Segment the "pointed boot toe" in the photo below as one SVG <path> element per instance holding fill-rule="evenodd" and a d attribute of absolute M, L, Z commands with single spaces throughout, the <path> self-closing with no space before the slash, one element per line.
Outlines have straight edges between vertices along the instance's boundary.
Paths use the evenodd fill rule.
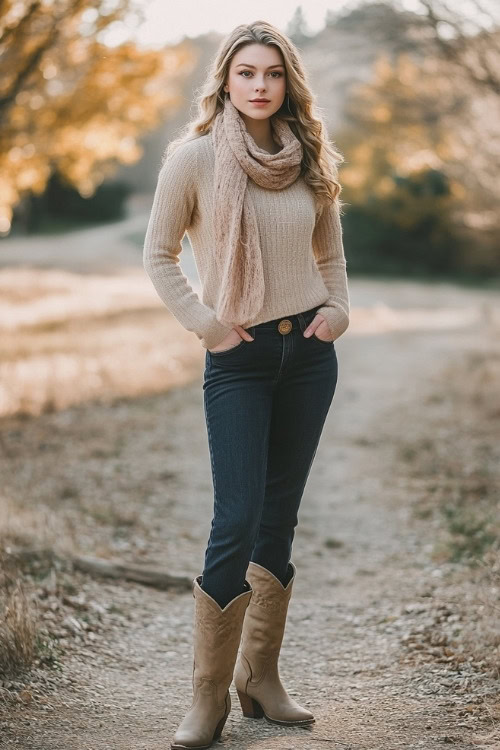
<path fill-rule="evenodd" d="M 272 723 L 288 726 L 305 726 L 315 721 L 314 715 L 291 698 L 281 682 L 278 669 L 278 661 L 284 633 L 288 608 L 296 572 L 294 564 L 289 562 L 290 579 L 286 587 L 268 570 L 261 565 L 251 562 L 247 572 L 247 579 L 252 587 L 252 598 L 245 614 L 241 640 L 241 648 L 235 667 L 234 680 L 244 717 L 258 719 L 263 717 Z"/>
<path fill-rule="evenodd" d="M 171 750 L 206 750 L 220 737 L 231 708 L 231 701 L 229 689 L 233 676 L 234 667 L 241 636 L 244 615 L 252 594 L 251 586 L 245 581 L 245 591 L 236 597 L 223 609 L 219 605 L 212 597 L 201 588 L 202 577 L 198 576 L 193 583 L 193 595 L 195 600 L 193 683 L 193 700 L 191 706 L 178 728 L 171 744 Z"/>

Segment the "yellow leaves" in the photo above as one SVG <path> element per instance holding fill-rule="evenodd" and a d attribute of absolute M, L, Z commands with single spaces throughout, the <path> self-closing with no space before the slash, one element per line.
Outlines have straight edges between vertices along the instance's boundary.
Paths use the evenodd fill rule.
<path fill-rule="evenodd" d="M 457 181 L 451 181 L 451 193 L 456 199 L 461 201 L 465 201 L 467 197 L 467 191 L 464 185 Z M 484 212 L 483 215 L 484 217 Z"/>
<path fill-rule="evenodd" d="M 412 87 L 415 83 L 422 72 L 421 67 L 414 63 L 408 55 L 402 53 L 397 60 L 396 73 L 400 83 L 407 87 Z"/>
<path fill-rule="evenodd" d="M 377 59 L 374 65 L 375 76 L 377 81 L 383 82 L 389 79 L 393 74 L 393 66 L 390 60 L 388 55 L 385 53 L 381 53 Z"/>
<path fill-rule="evenodd" d="M 366 170 L 358 166 L 347 166 L 342 169 L 341 179 L 344 186 L 356 190 L 362 187 L 366 180 Z"/>
<path fill-rule="evenodd" d="M 41 95 L 35 94 L 33 95 L 32 95 L 29 101 L 29 105 L 28 105 L 31 109 L 36 111 L 37 110 L 41 109 L 44 103 L 44 99 Z"/>
<path fill-rule="evenodd" d="M 48 131 L 56 126 L 58 118 L 57 110 L 54 108 L 46 107 L 41 110 L 38 116 L 38 124 L 39 128 Z"/>
<path fill-rule="evenodd" d="M 391 194 L 394 190 L 394 182 L 389 176 L 385 175 L 378 181 L 378 194 L 381 196 L 386 197 Z"/>
<path fill-rule="evenodd" d="M 0 78 L 0 165 L 4 181 L 0 198 L 0 224 L 4 233 L 12 217 L 12 207 L 27 190 L 42 191 L 52 170 L 56 169 L 85 194 L 90 194 L 118 163 L 133 164 L 142 154 L 140 140 L 144 132 L 155 127 L 179 106 L 182 100 L 178 92 L 180 78 L 190 72 L 198 51 L 188 42 L 166 50 L 140 50 L 131 41 L 111 48 L 100 41 L 107 26 L 128 17 L 131 5 L 125 0 L 112 5 L 96 0 L 91 7 L 75 9 L 71 2 L 57 4 L 57 14 L 48 0 L 28 15 L 25 3 L 14 3 L 3 13 L 0 24 L 11 23 L 12 30 L 0 49 L 0 62 L 7 74 Z M 34 65 L 31 55 L 41 48 L 43 52 Z M 57 21 L 58 34 L 52 37 L 51 33 Z"/>
<path fill-rule="evenodd" d="M 18 195 L 11 182 L 1 176 L 0 177 L 0 203 L 5 205 L 17 200 Z M 0 161 L 0 166 L 3 166 L 1 159 Z M 3 170 L 0 170 L 0 176 L 1 175 Z"/>
<path fill-rule="evenodd" d="M 139 121 L 142 117 L 142 107 L 138 105 L 132 105 L 127 108 L 127 116 L 130 121 Z"/>
<path fill-rule="evenodd" d="M 412 148 L 408 148 L 406 154 L 401 155 L 400 164 L 401 162 L 401 173 L 405 174 L 409 174 L 415 171 L 419 171 L 426 168 L 439 169 L 443 167 L 443 162 L 435 151 L 429 148 L 424 148 L 419 150 L 415 150 Z"/>
<path fill-rule="evenodd" d="M 375 120 L 380 123 L 386 123 L 390 121 L 392 117 L 392 114 L 390 108 L 383 104 L 379 104 L 372 109 L 372 114 Z"/>
<path fill-rule="evenodd" d="M 139 160 L 143 153 L 143 148 L 137 144 L 137 142 L 131 137 L 125 137 L 120 140 L 118 144 L 117 157 L 120 162 L 124 164 L 133 164 Z"/>
<path fill-rule="evenodd" d="M 430 169 L 447 171 L 448 165 L 457 162 L 459 156 L 456 121 L 462 103 L 460 88 L 451 84 L 447 68 L 433 60 L 425 58 L 417 64 L 408 54 L 401 54 L 393 61 L 386 55 L 381 55 L 375 64 L 372 82 L 358 86 L 348 102 L 349 126 L 342 138 L 347 162 L 341 172 L 341 180 L 346 186 L 347 200 L 361 201 L 370 196 L 388 197 L 396 188 L 397 176 L 408 177 Z"/>
<path fill-rule="evenodd" d="M 374 66 L 375 74 L 375 85 L 391 85 L 396 81 L 400 83 L 405 87 L 410 87 L 417 83 L 423 69 L 414 62 L 412 58 L 406 53 L 400 53 L 393 63 L 387 53 L 381 53 L 377 59 Z"/>
<path fill-rule="evenodd" d="M 9 233 L 13 214 L 13 207 L 19 200 L 23 191 L 28 189 L 35 193 L 40 193 L 44 190 L 51 172 L 44 156 L 35 153 L 33 144 L 27 143 L 24 148 L 19 146 L 11 148 L 8 152 L 0 154 L 0 235 L 5 235 Z"/>
<path fill-rule="evenodd" d="M 19 132 L 28 131 L 29 129 L 29 124 L 32 119 L 32 114 L 29 107 L 19 106 L 15 106 L 11 108 L 9 120 L 12 130 Z M 0 143 L 4 140 L 0 137 Z"/>
<path fill-rule="evenodd" d="M 11 6 L 5 13 L 2 24 L 3 28 L 14 28 L 23 16 L 25 12 L 26 8 L 24 3 L 20 2 L 13 2 Z"/>
<path fill-rule="evenodd" d="M 35 151 L 34 144 L 30 143 L 26 143 L 22 146 L 18 145 L 12 147 L 7 153 L 7 157 L 12 163 L 21 162 L 34 155 Z"/>
<path fill-rule="evenodd" d="M 65 56 L 68 66 L 78 66 L 88 61 L 89 50 L 89 46 L 92 42 L 92 40 L 82 39 L 72 39 L 67 43 L 65 51 Z"/>
<path fill-rule="evenodd" d="M 40 176 L 40 173 L 33 167 L 26 167 L 18 172 L 17 179 L 17 185 L 20 191 L 31 189 L 36 183 Z"/>
<path fill-rule="evenodd" d="M 41 67 L 42 74 L 45 80 L 50 80 L 54 78 L 58 73 L 58 68 L 55 64 L 51 63 L 47 63 L 44 67 Z"/>
<path fill-rule="evenodd" d="M 8 235 L 11 229 L 11 223 L 13 214 L 12 210 L 10 206 L 4 206 L 0 205 L 0 236 L 4 236 Z"/>

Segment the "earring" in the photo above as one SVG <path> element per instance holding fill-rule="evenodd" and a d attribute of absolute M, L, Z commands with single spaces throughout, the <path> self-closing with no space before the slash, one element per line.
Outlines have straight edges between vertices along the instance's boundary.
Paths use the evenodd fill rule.
<path fill-rule="evenodd" d="M 294 117 L 294 115 L 293 113 L 290 109 L 290 98 L 288 92 L 287 93 L 287 107 L 289 112 L 292 117 Z"/>

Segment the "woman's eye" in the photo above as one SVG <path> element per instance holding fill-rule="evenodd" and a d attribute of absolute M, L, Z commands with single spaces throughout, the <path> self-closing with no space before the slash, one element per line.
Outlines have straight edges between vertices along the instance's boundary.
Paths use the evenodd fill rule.
<path fill-rule="evenodd" d="M 276 74 L 276 78 L 277 76 L 278 78 L 282 76 L 282 73 L 279 71 L 274 71 L 273 70 L 272 75 Z M 240 71 L 240 75 L 242 75 L 246 73 L 251 73 L 251 71 L 245 70 L 244 71 Z M 246 75 L 245 77 L 247 77 Z"/>

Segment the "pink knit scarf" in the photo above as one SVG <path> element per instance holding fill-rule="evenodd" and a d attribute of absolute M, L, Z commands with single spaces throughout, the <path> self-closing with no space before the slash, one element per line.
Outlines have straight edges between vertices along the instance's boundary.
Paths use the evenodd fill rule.
<path fill-rule="evenodd" d="M 264 189 L 279 190 L 291 185 L 299 177 L 304 148 L 286 121 L 276 117 L 270 117 L 274 138 L 283 148 L 274 155 L 258 147 L 248 132 L 239 111 L 227 96 L 223 109 L 216 116 L 211 130 L 215 154 L 214 195 L 215 253 L 220 291 L 216 307 L 216 317 L 223 324 L 231 327 L 235 325 L 248 326 L 263 306 L 265 289 L 261 249 L 259 243 L 259 231 L 255 209 L 247 190 L 248 177 Z"/>

